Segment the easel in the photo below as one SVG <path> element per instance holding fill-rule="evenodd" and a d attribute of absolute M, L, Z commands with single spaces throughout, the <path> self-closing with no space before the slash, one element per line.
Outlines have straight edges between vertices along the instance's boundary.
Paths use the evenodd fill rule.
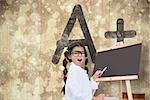
<path fill-rule="evenodd" d="M 132 92 L 131 87 L 130 80 L 138 79 L 138 75 L 131 75 L 127 76 L 122 76 L 108 77 L 102 77 L 97 79 L 96 82 L 98 82 L 99 85 L 99 82 L 103 82 L 106 81 L 104 82 L 109 81 L 120 81 L 121 87 L 122 87 L 122 81 L 125 81 L 127 91 L 128 99 L 129 100 L 133 100 Z M 122 90 L 122 88 L 120 89 Z M 121 95 L 120 97 L 122 97 Z"/>

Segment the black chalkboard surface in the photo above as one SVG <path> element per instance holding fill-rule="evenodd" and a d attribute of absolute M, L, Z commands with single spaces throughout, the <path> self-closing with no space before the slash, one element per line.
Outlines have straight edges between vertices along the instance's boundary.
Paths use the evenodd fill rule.
<path fill-rule="evenodd" d="M 106 51 L 98 52 L 96 56 L 96 59 L 94 68 L 93 73 L 95 73 L 95 71 L 99 69 L 101 70 L 106 66 L 108 67 L 104 73 L 103 73 L 102 77 L 107 77 L 120 76 L 137 75 L 138 75 L 139 71 L 140 59 L 141 53 L 141 49 L 142 45 L 140 42 L 139 44 L 135 44 L 130 46 L 114 49 L 113 49 Z"/>

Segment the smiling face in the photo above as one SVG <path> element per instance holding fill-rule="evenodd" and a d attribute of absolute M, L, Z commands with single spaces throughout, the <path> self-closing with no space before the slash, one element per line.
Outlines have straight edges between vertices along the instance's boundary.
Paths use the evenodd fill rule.
<path fill-rule="evenodd" d="M 75 46 L 77 47 L 74 47 L 72 51 L 70 57 L 69 55 L 69 59 L 71 59 L 73 63 L 81 67 L 82 67 L 85 62 L 85 55 L 84 48 L 80 46 Z"/>

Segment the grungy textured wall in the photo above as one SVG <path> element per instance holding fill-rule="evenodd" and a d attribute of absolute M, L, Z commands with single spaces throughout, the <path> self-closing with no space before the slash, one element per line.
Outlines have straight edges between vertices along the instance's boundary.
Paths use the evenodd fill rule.
<path fill-rule="evenodd" d="M 133 92 L 138 93 L 146 93 L 146 100 L 150 100 L 150 44 L 150 29 L 149 31 L 150 23 L 150 0 L 0 0 L 0 100 L 63 100 L 63 95 L 61 91 L 63 84 L 63 76 L 62 72 L 63 68 L 62 63 L 63 55 L 60 61 L 56 66 L 51 61 L 52 57 L 56 48 L 56 42 L 60 39 L 71 13 L 73 8 L 77 4 L 81 5 L 95 46 L 98 51 L 108 48 L 112 48 L 117 47 L 121 45 L 129 45 L 137 42 L 142 41 L 143 45 L 142 52 L 140 70 L 139 75 L 139 79 L 131 82 Z M 125 30 L 134 30 L 137 32 L 137 36 L 130 39 L 125 39 L 125 44 L 116 43 L 116 39 L 110 40 L 104 38 L 104 33 L 109 30 L 116 30 L 116 20 L 119 18 L 123 18 L 125 23 Z M 97 92 L 102 92 L 112 96 L 117 96 L 119 88 L 118 87 L 118 83 L 114 82 L 107 82 L 105 83 L 101 83 L 100 88 Z M 80 38 L 84 38 L 78 21 L 77 21 L 71 33 L 70 39 Z M 90 69 L 92 70 L 93 63 L 89 63 Z"/>

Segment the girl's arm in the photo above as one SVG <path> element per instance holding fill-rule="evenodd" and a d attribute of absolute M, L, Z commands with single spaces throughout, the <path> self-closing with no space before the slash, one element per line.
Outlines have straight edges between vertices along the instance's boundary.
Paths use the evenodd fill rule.
<path fill-rule="evenodd" d="M 90 83 L 91 85 L 91 89 L 98 89 L 98 84 L 96 83 L 96 79 L 100 77 L 102 75 L 102 71 L 99 70 L 94 73 L 94 74 L 91 78 Z"/>

